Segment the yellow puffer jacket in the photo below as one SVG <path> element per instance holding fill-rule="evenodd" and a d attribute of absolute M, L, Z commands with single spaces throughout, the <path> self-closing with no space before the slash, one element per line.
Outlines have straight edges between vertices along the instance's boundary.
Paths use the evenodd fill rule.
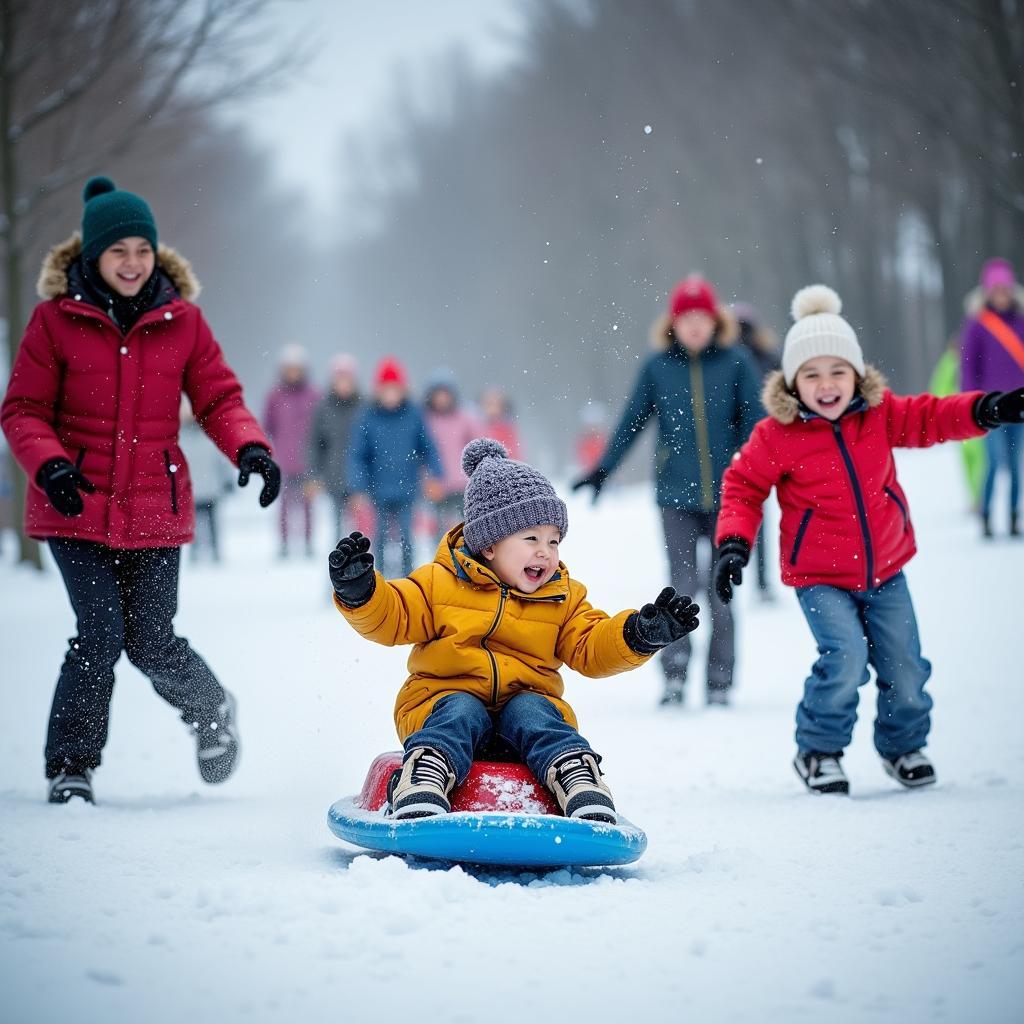
<path fill-rule="evenodd" d="M 436 701 L 453 692 L 469 692 L 496 710 L 519 691 L 531 691 L 549 698 L 572 727 L 578 725 L 572 709 L 562 698 L 565 688 L 558 670 L 563 665 L 590 677 L 608 676 L 638 667 L 649 659 L 633 652 L 623 640 L 623 625 L 632 609 L 612 617 L 590 606 L 584 586 L 570 578 L 563 563 L 551 581 L 529 596 L 502 583 L 487 566 L 475 560 L 464 547 L 460 525 L 443 537 L 433 562 L 416 569 L 409 577 L 388 582 L 377 574 L 375 592 L 367 604 L 353 610 L 334 598 L 336 607 L 362 636 L 384 645 L 416 644 L 408 663 L 410 675 L 395 700 L 395 723 L 401 741 L 422 727 Z"/>

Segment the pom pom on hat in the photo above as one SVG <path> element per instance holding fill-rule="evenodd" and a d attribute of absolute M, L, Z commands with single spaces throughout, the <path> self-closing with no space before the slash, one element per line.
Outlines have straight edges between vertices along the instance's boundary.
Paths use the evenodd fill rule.
<path fill-rule="evenodd" d="M 111 192 L 116 191 L 116 185 L 110 178 L 103 176 L 98 176 L 90 179 L 83 188 L 83 202 L 87 202 L 96 196 Z"/>
<path fill-rule="evenodd" d="M 508 459 L 508 453 L 505 447 L 498 441 L 488 438 L 477 438 L 466 445 L 463 451 L 461 462 L 463 470 L 467 476 L 471 476 L 485 458 Z"/>
<path fill-rule="evenodd" d="M 829 356 L 842 359 L 850 363 L 861 378 L 865 373 L 864 357 L 856 333 L 852 327 L 840 314 L 842 303 L 838 294 L 831 288 L 823 284 L 814 284 L 801 289 L 795 294 L 791 304 L 791 312 L 795 322 L 787 333 L 783 347 L 782 368 L 787 386 L 792 387 L 797 372 L 802 364 L 817 356 Z"/>

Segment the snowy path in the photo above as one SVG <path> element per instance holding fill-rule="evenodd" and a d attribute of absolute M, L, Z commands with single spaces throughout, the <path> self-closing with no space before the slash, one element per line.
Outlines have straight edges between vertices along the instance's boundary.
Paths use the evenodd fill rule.
<path fill-rule="evenodd" d="M 954 451 L 911 454 L 900 462 L 923 549 L 909 571 L 937 706 L 931 745 L 941 784 L 932 792 L 904 793 L 882 774 L 863 722 L 847 759 L 852 799 L 809 798 L 791 770 L 793 709 L 814 650 L 791 593 L 765 607 L 742 591 L 740 687 L 728 712 L 699 708 L 695 685 L 686 710 L 667 714 L 654 708 L 660 680 L 655 666 L 612 681 L 569 680 L 569 696 L 592 743 L 605 755 L 609 781 L 623 812 L 649 832 L 649 851 L 635 867 L 613 871 L 520 876 L 422 868 L 362 855 L 332 839 L 323 820 L 329 803 L 358 787 L 372 755 L 396 746 L 389 714 L 406 655 L 362 643 L 328 607 L 321 561 L 274 563 L 270 523 L 242 500 L 231 503 L 227 567 L 185 567 L 179 625 L 239 698 L 244 760 L 236 778 L 219 790 L 200 787 L 185 729 L 130 665 L 120 664 L 106 762 L 95 778 L 100 806 L 49 807 L 42 802 L 41 751 L 53 679 L 72 619 L 58 579 L 0 567 L 3 667 L 0 734 L 0 1021 L 23 1022 L 340 1021 L 430 1019 L 445 1021 L 593 1020 L 997 1022 L 1020 1020 L 1024 988 L 1024 682 L 1020 644 L 1024 545 L 981 545 L 962 513 Z M 665 576 L 656 517 L 643 490 L 619 492 L 597 507 L 575 503 L 563 556 L 599 605 L 612 610 L 653 597 Z"/>

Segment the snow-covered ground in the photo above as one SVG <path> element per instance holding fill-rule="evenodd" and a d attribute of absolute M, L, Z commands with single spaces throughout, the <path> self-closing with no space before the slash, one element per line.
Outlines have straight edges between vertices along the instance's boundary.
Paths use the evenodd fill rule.
<path fill-rule="evenodd" d="M 791 768 L 793 711 L 814 651 L 792 593 L 763 606 L 746 585 L 740 595 L 740 677 L 733 709 L 707 711 L 694 684 L 684 711 L 657 709 L 658 667 L 608 681 L 567 680 L 584 732 L 601 752 L 620 809 L 650 835 L 648 853 L 631 869 L 533 874 L 417 867 L 343 846 L 327 830 L 324 813 L 333 799 L 358 789 L 373 754 L 396 746 L 390 711 L 406 656 L 359 640 L 329 606 L 323 560 L 276 562 L 270 513 L 259 513 L 251 487 L 227 506 L 227 565 L 184 567 L 179 626 L 239 698 L 244 755 L 237 776 L 219 789 L 201 786 L 185 729 L 130 664 L 120 663 L 106 761 L 95 777 L 99 806 L 44 804 L 41 751 L 53 681 L 73 621 L 58 576 L 0 567 L 3 683 L 0 698 L 0 1018 L 3 1022 L 362 1021 L 893 1021 L 1007 1022 L 1024 1020 L 1024 685 L 1021 606 L 1024 547 L 1002 539 L 984 546 L 964 514 L 956 452 L 945 448 L 901 458 L 922 549 L 909 570 L 936 704 L 931 748 L 941 781 L 931 792 L 904 792 L 884 776 L 870 744 L 871 693 L 847 762 L 851 799 L 807 796 Z M 574 502 L 563 556 L 599 606 L 612 610 L 653 598 L 666 578 L 657 520 L 646 489 L 614 492 L 598 506 Z"/>

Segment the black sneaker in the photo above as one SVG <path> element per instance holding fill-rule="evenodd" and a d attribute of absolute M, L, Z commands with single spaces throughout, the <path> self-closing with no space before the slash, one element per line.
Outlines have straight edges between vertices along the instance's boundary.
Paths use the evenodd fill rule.
<path fill-rule="evenodd" d="M 835 793 L 845 795 L 849 793 L 849 783 L 840 762 L 843 755 L 841 751 L 833 753 L 811 752 L 804 754 L 799 751 L 792 764 L 810 792 L 821 794 Z"/>
<path fill-rule="evenodd" d="M 882 763 L 885 771 L 891 777 L 907 788 L 914 788 L 936 783 L 936 775 L 934 767 L 922 750 L 916 749 L 892 759 L 882 758 Z"/>
<path fill-rule="evenodd" d="M 596 756 L 591 751 L 573 751 L 557 758 L 546 773 L 545 783 L 555 796 L 561 810 L 566 817 L 610 823 L 614 824 L 617 820 L 613 801 L 609 789 L 601 780 L 601 775 Z"/>
<path fill-rule="evenodd" d="M 445 754 L 428 746 L 410 750 L 401 768 L 393 773 L 388 786 L 388 795 L 390 814 L 395 819 L 411 819 L 435 816 L 448 813 L 451 809 L 449 796 L 455 785 L 455 775 Z"/>
<path fill-rule="evenodd" d="M 91 782 L 92 770 L 86 769 L 79 773 L 64 772 L 60 774 L 51 780 L 48 795 L 48 803 L 65 804 L 74 797 L 78 797 L 91 804 L 95 803 Z"/>
<path fill-rule="evenodd" d="M 239 752 L 239 744 L 236 722 L 236 701 L 226 689 L 224 701 L 210 714 L 191 725 L 197 741 L 197 761 L 201 776 L 206 783 L 215 784 L 225 781 L 235 769 Z"/>

